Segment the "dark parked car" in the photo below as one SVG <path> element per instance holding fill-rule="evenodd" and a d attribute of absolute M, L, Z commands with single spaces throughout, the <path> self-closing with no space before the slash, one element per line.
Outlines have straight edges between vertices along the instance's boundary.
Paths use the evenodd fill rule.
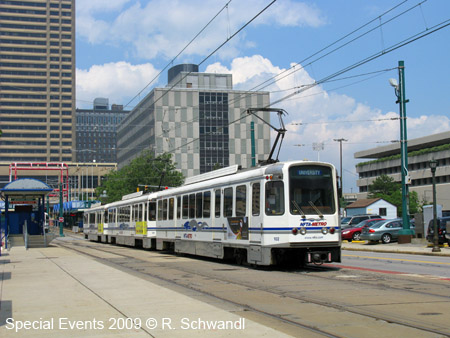
<path fill-rule="evenodd" d="M 438 236 L 439 244 L 443 244 L 447 241 L 450 247 L 450 235 L 447 231 L 447 222 L 449 222 L 449 229 L 450 227 L 450 217 L 439 217 L 435 220 L 437 221 L 438 231 Z M 429 242 L 434 243 L 434 221 L 433 219 L 429 222 L 427 235 L 426 237 Z"/>
<path fill-rule="evenodd" d="M 369 227 L 375 223 L 376 222 L 381 221 L 386 219 L 378 218 L 374 218 L 376 219 L 368 219 L 363 221 L 359 223 L 353 227 L 342 230 L 342 240 L 348 240 L 350 243 L 352 240 L 356 240 L 354 241 L 360 240 L 360 236 L 363 228 L 365 227 Z"/>
<path fill-rule="evenodd" d="M 365 220 L 369 219 L 382 218 L 378 215 L 372 214 L 363 214 L 359 215 L 356 215 L 345 217 L 341 219 L 341 230 L 352 227 L 356 225 Z"/>

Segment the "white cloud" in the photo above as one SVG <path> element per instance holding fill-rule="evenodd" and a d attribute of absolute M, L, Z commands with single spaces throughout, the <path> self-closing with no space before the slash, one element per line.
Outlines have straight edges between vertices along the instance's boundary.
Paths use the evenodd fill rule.
<path fill-rule="evenodd" d="M 92 44 L 107 43 L 114 45 L 128 43 L 133 54 L 144 59 L 151 59 L 160 56 L 167 58 L 172 58 L 203 28 L 224 5 L 224 1 L 216 0 L 209 0 L 206 7 L 203 0 L 180 1 L 176 0 L 153 0 L 149 1 L 121 0 L 110 1 L 106 0 L 78 0 L 77 11 L 77 34 Z M 185 56 L 194 55 L 207 55 L 227 39 L 234 32 L 266 6 L 269 2 L 258 0 L 232 1 L 227 10 L 223 11 L 184 53 Z M 320 12 L 315 6 L 291 0 L 285 0 L 272 6 L 260 17 L 251 24 L 258 25 L 299 26 L 310 26 L 315 27 L 325 24 Z M 241 48 L 251 48 L 255 46 L 254 42 L 246 40 L 246 32 L 242 32 L 230 41 L 218 52 L 221 57 L 235 57 Z"/>
<path fill-rule="evenodd" d="M 391 120 L 398 117 L 398 113 L 392 112 L 384 112 L 378 109 L 359 102 L 348 96 L 325 91 L 321 86 L 317 86 L 278 104 L 274 107 L 285 109 L 289 114 L 284 120 L 287 131 L 280 154 L 280 160 L 306 159 L 315 160 L 319 157 L 323 161 L 332 162 L 339 170 L 339 143 L 333 139 L 345 138 L 349 141 L 343 143 L 344 189 L 349 192 L 351 187 L 356 191 L 355 180 L 356 182 L 355 164 L 361 160 L 354 160 L 354 152 L 385 145 L 393 140 L 399 140 L 399 119 Z M 255 83 L 260 83 L 280 73 L 287 74 L 286 70 L 273 65 L 271 61 L 259 55 L 234 59 L 229 68 L 219 63 L 215 63 L 207 67 L 206 72 L 220 72 L 233 74 L 233 82 L 243 89 L 253 88 Z M 408 117 L 407 122 L 409 139 L 446 131 L 450 129 L 450 120 L 448 116 L 430 115 L 432 116 Z M 313 83 L 314 79 L 299 65 L 295 75 L 288 76 L 265 89 L 271 91 L 271 103 L 293 91 L 291 88 Z M 312 143 L 324 143 L 324 150 L 318 153 L 312 150 Z M 276 125 L 277 121 L 273 115 L 272 123 Z M 272 142 L 275 137 L 274 131 L 271 137 Z M 296 144 L 304 145 L 299 148 Z"/>
<path fill-rule="evenodd" d="M 287 0 L 289 1 L 279 1 L 274 4 L 272 9 L 268 13 L 264 13 L 262 16 L 264 23 L 274 22 L 282 26 L 305 26 L 318 27 L 324 24 L 326 20 L 320 11 L 315 5 L 308 4 L 301 2 L 293 1 Z"/>
<path fill-rule="evenodd" d="M 132 65 L 126 62 L 118 62 L 116 63 L 110 63 L 102 65 L 93 65 L 89 70 L 77 69 L 77 107 L 91 108 L 93 100 L 97 97 L 104 97 L 109 98 L 109 103 L 127 104 L 126 100 L 129 100 L 142 90 L 159 72 L 150 64 Z M 133 106 L 138 102 L 133 102 Z M 129 109 L 132 107 L 126 107 Z"/>

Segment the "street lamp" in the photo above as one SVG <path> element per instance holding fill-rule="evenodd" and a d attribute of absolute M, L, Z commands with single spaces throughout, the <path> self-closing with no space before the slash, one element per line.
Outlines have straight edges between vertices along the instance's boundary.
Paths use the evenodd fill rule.
<path fill-rule="evenodd" d="M 440 252 L 438 233 L 437 220 L 436 196 L 436 188 L 435 175 L 436 169 L 438 162 L 434 159 L 429 161 L 429 166 L 431 170 L 432 176 L 433 206 L 433 224 L 434 234 L 433 239 L 434 245 L 432 251 L 433 252 Z"/>
<path fill-rule="evenodd" d="M 94 186 L 94 167 L 96 162 L 95 158 L 93 161 L 92 170 L 92 177 L 91 175 L 92 181 L 92 185 L 91 196 L 91 200 L 94 200 L 94 189 L 95 191 Z"/>
<path fill-rule="evenodd" d="M 394 79 L 389 80 L 390 85 L 395 88 L 395 94 L 398 99 L 396 103 L 399 103 L 400 117 L 400 134 L 401 166 L 401 175 L 402 183 L 401 181 L 402 193 L 402 211 L 403 229 L 399 231 L 398 243 L 400 244 L 411 243 L 411 238 L 414 232 L 410 227 L 409 212 L 409 198 L 408 185 L 410 182 L 408 171 L 407 137 L 406 114 L 406 103 L 409 101 L 405 99 L 404 61 L 398 61 L 399 79 L 399 83 Z"/>
<path fill-rule="evenodd" d="M 314 143 L 313 142 L 312 147 L 314 151 L 317 151 L 317 161 L 320 161 L 320 151 L 323 151 L 324 149 L 324 143 L 322 142 L 318 143 Z"/>
<path fill-rule="evenodd" d="M 343 194 L 343 173 L 342 156 L 342 142 L 345 142 L 349 140 L 342 138 L 338 139 L 335 139 L 333 140 L 340 143 L 340 187 Z"/>

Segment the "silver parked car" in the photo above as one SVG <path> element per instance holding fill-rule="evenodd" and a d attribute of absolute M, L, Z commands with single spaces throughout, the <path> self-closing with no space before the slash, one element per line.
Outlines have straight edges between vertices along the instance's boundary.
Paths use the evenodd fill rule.
<path fill-rule="evenodd" d="M 363 228 L 361 234 L 360 239 L 362 240 L 377 241 L 381 240 L 383 244 L 386 244 L 398 240 L 398 232 L 402 229 L 403 225 L 402 219 L 392 219 L 390 220 L 386 220 L 378 222 L 374 224 L 367 228 Z M 413 223 L 411 223 L 411 227 L 413 227 Z"/>

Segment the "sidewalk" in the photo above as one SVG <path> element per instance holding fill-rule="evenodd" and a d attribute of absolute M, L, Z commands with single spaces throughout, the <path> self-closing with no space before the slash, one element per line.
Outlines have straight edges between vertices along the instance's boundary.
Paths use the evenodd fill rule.
<path fill-rule="evenodd" d="M 197 337 L 201 336 L 224 337 L 240 336 L 247 337 L 281 337 L 282 333 L 240 316 L 241 309 L 233 313 L 160 286 L 149 281 L 100 263 L 90 258 L 59 247 L 54 246 L 46 248 L 35 248 L 27 250 L 22 247 L 16 247 L 0 256 L 0 337 L 58 337 L 62 336 L 77 337 L 84 336 L 95 337 L 116 336 L 120 337 L 141 336 L 166 337 Z M 205 325 L 216 325 L 215 329 L 204 329 Z"/>
<path fill-rule="evenodd" d="M 421 255 L 440 256 L 446 256 L 450 257 L 450 249 L 448 245 L 440 246 L 440 252 L 432 252 L 433 245 L 425 240 L 413 239 L 413 243 L 403 244 L 399 244 L 395 242 L 387 244 L 377 243 L 369 243 L 365 241 L 354 241 L 350 242 L 346 241 L 347 240 L 342 241 L 342 249 L 346 250 L 357 251 L 385 252 L 392 253 L 415 254 Z"/>

